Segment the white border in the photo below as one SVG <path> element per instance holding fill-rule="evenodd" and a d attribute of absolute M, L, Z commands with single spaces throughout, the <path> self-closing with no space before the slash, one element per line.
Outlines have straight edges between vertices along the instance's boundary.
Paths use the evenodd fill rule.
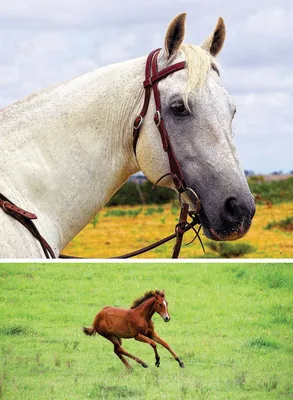
<path fill-rule="evenodd" d="M 274 258 L 263 259 L 248 258 L 246 259 L 214 258 L 182 259 L 138 259 L 134 259 L 128 258 L 130 259 L 0 259 L 0 268 L 2 264 L 21 264 L 26 263 L 57 264 L 117 264 L 142 263 L 155 264 L 159 263 L 186 264 L 194 263 L 195 264 L 200 264 L 205 263 L 205 264 L 242 263 L 253 263 L 257 264 L 264 263 L 293 263 L 293 259 L 291 258 L 286 259 L 282 258 L 278 259 L 279 258 L 273 259 Z"/>

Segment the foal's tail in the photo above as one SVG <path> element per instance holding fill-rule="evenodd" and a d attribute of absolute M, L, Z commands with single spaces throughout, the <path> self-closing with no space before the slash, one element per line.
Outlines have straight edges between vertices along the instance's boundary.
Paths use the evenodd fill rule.
<path fill-rule="evenodd" d="M 95 329 L 92 327 L 83 327 L 83 330 L 84 334 L 85 334 L 89 336 L 95 335 L 96 333 Z"/>

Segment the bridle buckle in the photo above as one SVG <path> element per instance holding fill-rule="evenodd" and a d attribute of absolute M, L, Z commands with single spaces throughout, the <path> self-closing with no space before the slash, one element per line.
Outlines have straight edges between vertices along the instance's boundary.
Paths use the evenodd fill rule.
<path fill-rule="evenodd" d="M 4 201 L 2 204 L 2 206 L 3 210 L 7 213 L 9 213 L 9 212 L 6 207 L 7 204 L 8 206 L 9 202 L 8 201 Z"/>
<path fill-rule="evenodd" d="M 157 127 L 160 125 L 162 117 L 161 118 L 161 114 L 159 110 L 156 110 L 155 114 L 154 115 L 154 121 Z"/>
<path fill-rule="evenodd" d="M 194 214 L 198 214 L 200 210 L 201 206 L 201 202 L 198 196 L 194 190 L 189 187 L 185 187 L 185 188 L 184 192 L 179 192 L 178 198 L 179 196 L 179 202 L 181 205 L 181 206 L 185 203 L 182 200 L 182 194 L 187 191 L 191 192 L 195 198 L 196 209 L 192 211 Z"/>
<path fill-rule="evenodd" d="M 134 122 L 133 128 L 136 130 L 139 129 L 143 121 L 143 117 L 141 115 L 137 116 L 137 117 Z"/>

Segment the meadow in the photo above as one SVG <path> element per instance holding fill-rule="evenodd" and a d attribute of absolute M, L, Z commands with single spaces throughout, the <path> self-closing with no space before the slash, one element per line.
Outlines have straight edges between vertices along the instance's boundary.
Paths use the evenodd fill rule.
<path fill-rule="evenodd" d="M 177 201 L 165 205 L 121 206 L 111 206 L 102 210 L 80 234 L 76 236 L 63 252 L 65 254 L 91 258 L 103 258 L 112 257 L 127 253 L 148 245 L 160 239 L 173 233 L 175 226 L 178 221 L 179 210 Z M 204 254 L 198 240 L 188 246 L 182 246 L 180 258 L 233 258 L 237 257 L 246 258 L 293 258 L 293 202 L 274 203 L 268 202 L 264 204 L 257 204 L 256 213 L 250 230 L 246 236 L 238 241 L 224 244 L 222 248 L 209 240 L 201 233 L 202 242 L 206 245 Z M 152 251 L 137 257 L 140 258 L 171 258 L 174 240 Z M 193 232 L 188 232 L 185 237 L 183 243 L 188 243 L 193 237 Z"/>
<path fill-rule="evenodd" d="M 1 314 L 0 335 L 1 366 L 0 377 L 0 398 L 7 400 L 40 399 L 69 400 L 90 399 L 234 399 L 288 399 L 293 397 L 293 269 L 291 264 L 209 264 L 204 261 L 199 264 L 150 264 L 118 264 L 0 264 L 0 310 Z M 160 336 L 166 340 L 185 362 L 186 368 L 180 369 L 177 363 L 165 349 L 158 346 L 161 362 L 160 368 L 155 368 L 153 351 L 150 346 L 132 340 L 124 341 L 124 346 L 129 352 L 142 358 L 150 366 L 147 370 L 130 360 L 134 370 L 127 372 L 121 362 L 113 352 L 112 344 L 100 337 L 86 337 L 81 330 L 82 325 L 90 326 L 97 312 L 105 305 L 129 307 L 132 301 L 147 290 L 156 288 L 164 289 L 169 302 L 170 322 L 166 324 L 158 315 L 154 316 L 155 327 Z"/>

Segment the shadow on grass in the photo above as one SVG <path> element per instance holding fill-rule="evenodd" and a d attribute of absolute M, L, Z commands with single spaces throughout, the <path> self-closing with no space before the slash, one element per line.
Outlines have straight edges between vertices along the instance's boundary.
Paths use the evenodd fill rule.
<path fill-rule="evenodd" d="M 14 326 L 1 327 L 0 330 L 0 335 L 14 336 L 23 335 L 34 335 L 35 333 L 32 329 L 18 325 L 12 325 Z"/>
<path fill-rule="evenodd" d="M 112 398 L 120 399 L 125 398 L 125 399 L 134 398 L 138 398 L 141 393 L 139 392 L 141 391 L 131 389 L 126 386 L 110 385 L 109 386 L 101 384 L 96 384 L 91 390 L 88 394 L 88 398 L 94 399 L 98 399 L 105 398 L 105 399 Z"/>
<path fill-rule="evenodd" d="M 280 348 L 280 346 L 275 340 L 262 338 L 263 337 L 257 337 L 259 338 L 254 338 L 246 342 L 246 346 L 248 347 L 257 348 L 278 349 Z"/>

